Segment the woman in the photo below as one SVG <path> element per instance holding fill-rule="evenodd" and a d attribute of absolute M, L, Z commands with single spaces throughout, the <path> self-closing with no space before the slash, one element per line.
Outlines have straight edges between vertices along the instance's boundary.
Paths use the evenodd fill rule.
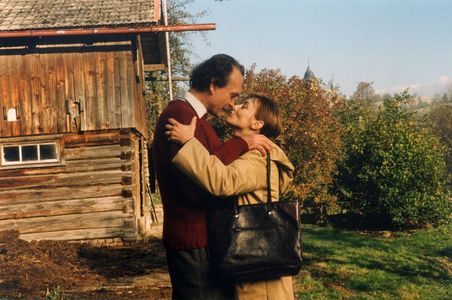
<path fill-rule="evenodd" d="M 256 150 L 249 151 L 226 167 L 216 156 L 210 154 L 199 141 L 193 138 L 196 124 L 196 117 L 190 125 L 183 125 L 172 119 L 168 119 L 167 132 L 169 140 L 184 144 L 174 158 L 173 163 L 189 177 L 215 196 L 227 196 L 238 195 L 240 205 L 251 204 L 266 201 L 266 159 Z M 226 121 L 232 128 L 235 135 L 242 136 L 253 134 L 263 134 L 269 138 L 276 138 L 281 130 L 279 110 L 275 102 L 265 97 L 256 95 L 251 97 L 240 105 L 236 105 L 231 113 L 227 116 Z M 283 277 L 278 279 L 249 283 L 241 283 L 236 285 L 236 299 L 293 299 L 292 277 Z M 271 185 L 272 199 L 278 200 L 280 194 L 286 191 L 292 180 L 294 168 L 280 147 L 273 143 L 270 153 L 271 161 Z"/>

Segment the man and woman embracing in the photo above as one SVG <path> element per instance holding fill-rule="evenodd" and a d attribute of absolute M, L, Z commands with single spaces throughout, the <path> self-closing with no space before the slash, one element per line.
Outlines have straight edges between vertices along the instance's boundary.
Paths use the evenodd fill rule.
<path fill-rule="evenodd" d="M 209 249 L 209 231 L 214 213 L 234 201 L 241 205 L 265 202 L 268 193 L 275 200 L 287 189 L 292 180 L 294 168 L 281 148 L 270 140 L 277 137 L 281 130 L 281 117 L 276 103 L 267 97 L 255 94 L 237 106 L 236 99 L 243 91 L 244 69 L 234 58 L 224 54 L 218 54 L 206 60 L 193 69 L 190 78 L 190 88 L 183 97 L 170 101 L 158 120 L 154 136 L 153 152 L 156 174 L 162 199 L 164 214 L 163 239 L 172 286 L 174 299 L 293 299 L 292 276 L 283 276 L 255 281 L 231 282 L 221 277 L 216 271 L 216 267 L 212 262 L 215 258 Z M 205 118 L 208 112 L 213 115 L 225 114 L 226 121 L 233 130 L 234 136 L 225 143 L 221 143 L 211 124 Z M 271 159 L 267 169 L 267 154 Z"/>

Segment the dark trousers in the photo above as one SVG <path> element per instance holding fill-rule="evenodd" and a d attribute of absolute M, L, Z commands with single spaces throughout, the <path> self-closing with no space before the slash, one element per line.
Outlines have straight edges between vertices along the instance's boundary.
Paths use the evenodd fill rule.
<path fill-rule="evenodd" d="M 176 251 L 166 250 L 167 263 L 172 285 L 172 299 L 179 300 L 219 300 L 234 299 L 234 286 L 221 280 L 210 270 L 208 262 L 207 252 L 205 248 L 199 248 L 197 249 Z"/>

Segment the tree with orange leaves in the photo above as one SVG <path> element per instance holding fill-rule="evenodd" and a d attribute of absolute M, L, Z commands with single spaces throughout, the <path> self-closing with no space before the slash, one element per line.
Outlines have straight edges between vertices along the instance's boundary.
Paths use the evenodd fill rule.
<path fill-rule="evenodd" d="M 296 168 L 293 189 L 290 196 L 299 198 L 303 203 L 303 207 L 316 215 L 318 224 L 326 221 L 327 210 L 335 206 L 336 198 L 329 191 L 336 168 L 336 162 L 341 156 L 342 151 L 341 140 L 341 127 L 334 114 L 334 107 L 340 103 L 340 98 L 335 89 L 328 88 L 315 78 L 305 79 L 295 76 L 288 78 L 282 74 L 280 70 L 263 70 L 256 73 L 254 65 L 245 75 L 245 94 L 261 94 L 273 99 L 279 104 L 283 118 L 283 131 L 279 140 Z"/>

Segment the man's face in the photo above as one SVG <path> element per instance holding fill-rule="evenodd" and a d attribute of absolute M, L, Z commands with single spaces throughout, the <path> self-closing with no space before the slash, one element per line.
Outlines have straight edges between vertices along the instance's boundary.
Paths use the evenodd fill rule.
<path fill-rule="evenodd" d="M 227 86 L 222 87 L 218 87 L 211 83 L 210 88 L 210 95 L 208 101 L 208 108 L 209 113 L 216 115 L 221 112 L 225 108 L 232 108 L 235 104 L 237 97 L 242 93 L 243 87 L 243 77 L 240 71 L 234 66 L 230 75 Z"/>

